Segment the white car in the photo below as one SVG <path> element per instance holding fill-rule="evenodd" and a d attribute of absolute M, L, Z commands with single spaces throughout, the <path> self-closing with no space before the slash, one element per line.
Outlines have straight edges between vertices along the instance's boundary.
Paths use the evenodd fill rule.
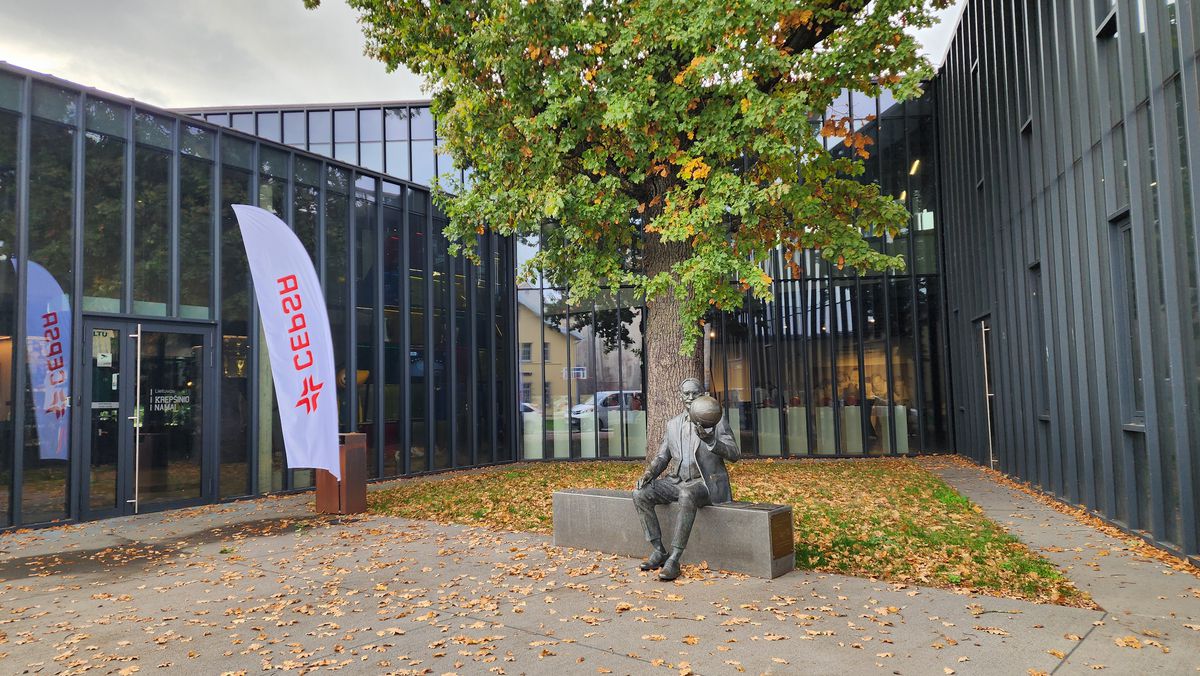
<path fill-rule="evenodd" d="M 632 410 L 639 410 L 645 407 L 641 404 L 643 394 L 638 391 L 601 391 L 590 396 L 582 402 L 572 407 L 570 413 L 572 429 L 580 429 L 582 419 L 596 414 L 598 429 L 605 432 L 608 428 L 609 411 Z"/>

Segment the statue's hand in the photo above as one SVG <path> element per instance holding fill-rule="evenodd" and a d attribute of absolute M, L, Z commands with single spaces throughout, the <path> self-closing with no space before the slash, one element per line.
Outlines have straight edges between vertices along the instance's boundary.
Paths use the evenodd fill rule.
<path fill-rule="evenodd" d="M 715 436 L 715 428 L 707 428 L 698 423 L 693 422 L 695 432 L 700 439 L 706 442 L 709 442 L 713 440 Z"/>
<path fill-rule="evenodd" d="M 640 490 L 650 483 L 654 479 L 648 474 L 643 474 L 638 480 L 636 484 L 636 489 Z"/>

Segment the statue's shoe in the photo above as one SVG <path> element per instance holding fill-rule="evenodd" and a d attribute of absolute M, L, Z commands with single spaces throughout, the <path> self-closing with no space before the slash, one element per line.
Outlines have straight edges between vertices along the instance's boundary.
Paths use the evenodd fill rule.
<path fill-rule="evenodd" d="M 678 559 L 674 557 L 669 557 L 663 564 L 658 576 L 660 580 L 666 581 L 670 581 L 679 577 L 680 573 L 680 565 Z"/>
<path fill-rule="evenodd" d="M 644 571 L 654 570 L 662 567 L 663 563 L 669 558 L 669 554 L 664 550 L 657 550 L 651 553 L 649 558 L 640 564 L 640 569 Z"/>

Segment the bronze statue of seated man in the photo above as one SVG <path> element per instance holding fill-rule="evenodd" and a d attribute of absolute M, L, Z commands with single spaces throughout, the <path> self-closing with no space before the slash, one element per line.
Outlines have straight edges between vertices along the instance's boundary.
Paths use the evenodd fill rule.
<path fill-rule="evenodd" d="M 645 536 L 654 548 L 650 557 L 640 565 L 642 570 L 661 569 L 658 577 L 662 580 L 674 580 L 680 575 L 680 558 L 687 544 L 698 509 L 703 506 L 732 501 L 730 483 L 724 460 L 737 461 L 740 454 L 730 429 L 717 402 L 705 394 L 703 386 L 697 379 L 689 378 L 681 382 L 679 397 L 686 410 L 670 420 L 658 451 L 637 483 L 633 501 L 642 521 Z M 679 502 L 680 517 L 670 553 L 663 546 L 660 526 L 655 510 L 655 505 Z M 664 478 L 658 478 L 669 465 L 673 467 Z"/>

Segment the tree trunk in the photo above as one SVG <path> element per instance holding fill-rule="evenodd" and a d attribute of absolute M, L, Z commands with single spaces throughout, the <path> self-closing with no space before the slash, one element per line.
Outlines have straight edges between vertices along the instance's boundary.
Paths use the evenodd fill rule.
<path fill-rule="evenodd" d="M 682 305 L 674 295 L 668 292 L 647 301 L 644 339 L 645 343 L 647 431 L 647 459 L 654 456 L 665 434 L 667 421 L 683 410 L 678 395 L 680 383 L 686 378 L 695 377 L 703 384 L 703 340 L 699 341 L 692 356 L 684 356 L 679 353 L 684 334 L 680 314 Z M 662 243 L 657 236 L 649 236 L 643 250 L 643 260 L 646 276 L 652 276 L 660 272 L 669 272 L 674 264 L 687 259 L 690 253 L 687 243 Z"/>

